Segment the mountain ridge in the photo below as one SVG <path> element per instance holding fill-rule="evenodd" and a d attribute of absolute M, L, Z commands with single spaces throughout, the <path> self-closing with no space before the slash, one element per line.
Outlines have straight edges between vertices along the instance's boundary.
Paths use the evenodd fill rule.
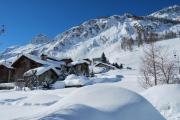
<path fill-rule="evenodd" d="M 177 37 L 180 33 L 180 21 L 175 19 L 159 17 L 155 16 L 158 12 L 158 11 L 148 16 L 136 16 L 127 12 L 123 15 L 117 15 L 107 16 L 100 18 L 96 19 L 92 19 L 84 22 L 78 26 L 73 27 L 66 31 L 57 35 L 53 40 L 45 39 L 48 38 L 46 35 L 42 35 L 42 39 L 40 41 L 35 39 L 35 44 L 31 43 L 23 46 L 19 46 L 8 48 L 0 54 L 0 59 L 9 59 L 23 53 L 30 53 L 35 55 L 39 55 L 43 53 L 62 58 L 70 57 L 74 59 L 91 58 L 100 56 L 104 51 L 110 58 L 111 56 L 110 52 L 120 52 L 123 50 L 131 49 L 134 47 L 131 45 L 141 45 L 143 41 L 148 43 L 153 34 L 159 40 L 168 39 L 173 37 Z M 160 11 L 172 8 L 173 9 L 180 6 L 171 7 L 165 8 Z M 176 18 L 180 17 L 178 13 Z"/>

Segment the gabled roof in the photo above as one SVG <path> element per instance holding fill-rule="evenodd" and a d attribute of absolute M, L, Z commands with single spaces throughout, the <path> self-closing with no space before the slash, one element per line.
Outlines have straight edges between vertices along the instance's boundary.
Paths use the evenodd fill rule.
<path fill-rule="evenodd" d="M 48 65 L 56 67 L 60 67 L 61 64 L 64 64 L 64 62 L 59 61 L 61 62 L 50 60 L 44 61 L 46 60 L 41 60 L 41 58 L 33 55 L 27 54 L 23 54 L 17 58 L 12 64 L 12 67 L 21 57 L 25 57 L 37 63 L 44 65 Z"/>
<path fill-rule="evenodd" d="M 43 65 L 43 64 L 47 64 L 48 63 L 42 60 L 38 57 L 33 55 L 27 54 L 24 54 L 20 55 L 14 62 L 13 60 L 12 67 L 20 58 L 25 57 L 35 62 Z"/>
<path fill-rule="evenodd" d="M 57 74 L 55 75 L 59 76 L 60 72 L 55 68 L 52 66 L 42 66 L 40 67 L 28 70 L 29 71 L 25 72 L 23 76 L 30 76 L 34 74 L 34 71 L 37 76 L 41 75 L 46 72 L 50 70 L 52 70 Z"/>

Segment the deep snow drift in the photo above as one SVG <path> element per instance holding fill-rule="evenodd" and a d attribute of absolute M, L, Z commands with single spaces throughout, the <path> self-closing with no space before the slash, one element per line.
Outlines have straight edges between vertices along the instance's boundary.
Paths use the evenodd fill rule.
<path fill-rule="evenodd" d="M 35 120 L 33 119 L 50 120 L 103 120 L 120 120 L 118 119 L 126 120 L 130 120 L 134 119 L 141 120 L 165 120 L 155 108 L 145 99 L 139 95 L 133 92 L 126 89 L 121 88 L 110 85 L 91 85 L 93 86 L 89 86 L 81 88 L 75 91 L 55 104 L 43 111 L 45 112 L 38 113 L 34 116 L 28 117 L 23 119 L 30 119 Z"/>
<path fill-rule="evenodd" d="M 180 118 L 180 85 L 178 84 L 170 85 L 163 85 L 150 88 L 141 94 L 148 100 L 160 111 L 162 115 L 166 117 L 166 119 L 171 120 L 179 120 Z"/>

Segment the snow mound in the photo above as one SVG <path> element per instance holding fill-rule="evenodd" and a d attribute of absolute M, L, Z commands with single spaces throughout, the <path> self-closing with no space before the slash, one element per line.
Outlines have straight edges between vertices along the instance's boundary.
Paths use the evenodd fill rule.
<path fill-rule="evenodd" d="M 65 86 L 82 86 L 86 85 L 89 81 L 89 79 L 87 77 L 83 76 L 77 76 L 72 74 L 72 75 L 67 76 L 67 77 L 64 82 L 65 82 Z"/>
<path fill-rule="evenodd" d="M 83 76 L 69 75 L 64 81 L 64 83 L 66 87 L 81 86 L 91 85 L 99 83 L 112 83 L 116 82 L 121 81 L 121 80 L 123 76 L 119 75 L 105 76 L 106 75 L 102 76 L 97 76 L 90 78 Z"/>
<path fill-rule="evenodd" d="M 160 111 L 162 115 L 166 117 L 166 119 L 171 120 L 179 120 L 180 118 L 180 85 L 173 84 L 171 85 L 164 85 L 153 87 L 149 89 L 142 93 L 142 95 L 146 98 Z"/>
<path fill-rule="evenodd" d="M 37 113 L 36 117 L 26 118 L 35 120 L 33 119 L 50 120 L 48 119 L 55 120 L 108 120 L 130 120 L 134 119 L 141 120 L 165 120 L 155 108 L 145 99 L 141 96 L 131 91 L 121 88 L 110 85 L 91 85 L 93 86 L 89 86 L 81 88 L 75 91 L 68 96 L 62 99 L 57 103 L 51 106 L 43 112 L 41 114 Z"/>
<path fill-rule="evenodd" d="M 65 85 L 64 81 L 56 81 L 52 86 L 53 89 L 60 89 L 65 87 Z"/>

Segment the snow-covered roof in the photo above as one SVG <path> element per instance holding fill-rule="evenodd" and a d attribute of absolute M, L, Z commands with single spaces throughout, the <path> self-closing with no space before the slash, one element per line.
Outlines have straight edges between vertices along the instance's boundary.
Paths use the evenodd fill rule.
<path fill-rule="evenodd" d="M 89 62 L 85 60 L 76 60 L 78 61 L 74 61 L 68 64 L 68 66 L 72 66 L 80 64 L 85 64 L 83 63 L 89 64 Z"/>
<path fill-rule="evenodd" d="M 23 56 L 27 57 L 29 59 L 41 64 L 47 64 L 47 62 L 43 60 L 42 60 L 38 57 L 33 55 L 27 54 L 23 54 L 19 56 L 12 64 L 13 64 L 17 61 Z"/>
<path fill-rule="evenodd" d="M 61 61 L 56 61 L 48 59 L 45 61 L 48 62 L 49 65 L 54 65 L 56 67 L 60 67 L 60 65 L 65 65 L 65 62 Z"/>
<path fill-rule="evenodd" d="M 28 70 L 28 71 L 24 73 L 24 76 L 29 76 L 33 75 L 36 70 L 36 75 L 38 76 L 46 72 L 46 71 L 53 70 L 58 76 L 60 74 L 58 70 L 53 66 L 42 66 L 37 68 L 36 68 Z"/>
<path fill-rule="evenodd" d="M 9 62 L 1 62 L 0 65 L 2 65 L 10 69 L 14 69 L 13 68 Z"/>
<path fill-rule="evenodd" d="M 24 56 L 31 60 L 41 64 L 43 65 L 47 65 L 55 67 L 60 67 L 61 64 L 66 64 L 62 61 L 55 61 L 47 59 L 46 61 L 41 59 L 42 58 L 33 55 L 27 54 L 23 54 L 17 58 L 12 64 L 13 64 L 23 56 Z"/>
<path fill-rule="evenodd" d="M 116 69 L 116 67 L 110 64 L 101 62 L 97 62 L 95 66 L 96 66 L 100 64 L 104 64 L 102 65 L 108 66 L 112 68 Z"/>

